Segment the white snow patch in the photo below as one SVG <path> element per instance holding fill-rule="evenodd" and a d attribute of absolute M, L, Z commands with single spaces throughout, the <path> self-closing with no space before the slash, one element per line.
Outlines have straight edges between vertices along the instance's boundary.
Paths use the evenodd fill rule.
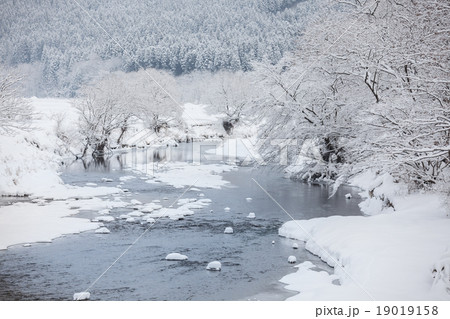
<path fill-rule="evenodd" d="M 209 263 L 206 268 L 207 270 L 216 271 L 220 271 L 221 269 L 221 263 L 218 261 L 213 261 Z"/>
<path fill-rule="evenodd" d="M 234 232 L 233 228 L 231 227 L 226 227 L 224 231 L 225 234 L 233 234 Z"/>
<path fill-rule="evenodd" d="M 304 267 L 299 269 L 297 273 L 285 277 L 282 281 L 291 284 L 288 288 L 297 287 L 300 294 L 290 298 L 296 300 L 369 300 L 373 297 L 377 300 L 448 300 L 449 294 L 442 288 L 444 284 L 439 284 L 440 288 L 433 289 L 432 265 L 442 259 L 442 253 L 450 242 L 450 219 L 446 216 L 447 212 L 439 196 L 430 194 L 412 194 L 405 196 L 399 196 L 399 191 L 395 189 L 390 198 L 395 202 L 396 213 L 381 214 L 370 216 L 338 216 L 286 222 L 278 232 L 282 236 L 304 241 L 306 249 L 318 256 L 334 268 L 334 275 L 319 273 Z M 339 287 L 332 283 L 336 278 L 340 283 Z M 337 266 L 337 262 L 345 268 Z"/>
<path fill-rule="evenodd" d="M 226 212 L 230 212 L 231 211 L 230 207 L 225 207 L 224 210 Z"/>
<path fill-rule="evenodd" d="M 51 242 L 51 240 L 65 234 L 77 233 L 98 228 L 98 224 L 91 223 L 89 219 L 71 217 L 79 211 L 71 209 L 67 203 L 62 201 L 54 201 L 42 206 L 32 203 L 18 203 L 8 206 L 0 207 L 0 249 L 5 249 L 9 246 L 22 243 L 43 242 Z"/>

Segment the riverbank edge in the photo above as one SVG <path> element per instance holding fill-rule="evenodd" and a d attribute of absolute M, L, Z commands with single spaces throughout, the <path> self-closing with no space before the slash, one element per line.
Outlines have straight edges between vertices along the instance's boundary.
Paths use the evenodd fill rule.
<path fill-rule="evenodd" d="M 357 187 L 363 200 L 359 205 L 364 216 L 336 216 L 306 220 L 288 221 L 279 230 L 279 236 L 305 241 L 305 248 L 334 268 L 334 274 L 314 271 L 312 263 L 306 262 L 296 266 L 297 272 L 284 277 L 279 281 L 286 284 L 285 288 L 299 293 L 286 300 L 450 300 L 450 257 L 449 207 L 444 194 L 429 192 L 408 193 L 406 185 L 395 183 L 392 177 L 386 174 L 379 176 L 372 172 L 367 172 L 356 177 L 350 181 L 350 186 Z"/>

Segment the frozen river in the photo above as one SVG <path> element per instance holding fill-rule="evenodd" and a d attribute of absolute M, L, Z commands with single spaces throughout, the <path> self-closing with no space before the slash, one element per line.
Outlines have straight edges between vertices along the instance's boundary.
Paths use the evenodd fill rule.
<path fill-rule="evenodd" d="M 301 242 L 297 251 L 292 248 L 293 240 L 278 237 L 278 229 L 285 222 L 291 220 L 252 180 L 258 181 L 296 220 L 333 215 L 360 215 L 357 197 L 352 188 L 342 187 L 335 196 L 329 199 L 327 187 L 302 183 L 283 178 L 281 172 L 269 167 L 239 167 L 221 174 L 224 181 L 230 182 L 220 188 L 199 187 L 186 193 L 182 198 L 207 198 L 212 201 L 209 206 L 195 210 L 195 214 L 176 221 L 166 218 L 159 219 L 150 229 L 90 290 L 91 300 L 283 300 L 291 295 L 277 280 L 296 269 L 287 262 L 288 256 L 295 255 L 298 262 L 309 260 L 328 269 L 318 258 L 305 251 Z M 91 285 L 126 248 L 148 228 L 149 224 L 131 223 L 116 217 L 132 211 L 129 207 L 112 209 L 110 215 L 117 218 L 106 224 L 111 234 L 97 234 L 91 231 L 59 238 L 50 243 L 37 244 L 30 247 L 14 246 L 0 253 L 0 300 L 71 300 L 74 293 L 82 291 Z M 121 200 L 128 201 L 134 199 L 146 203 L 159 199 L 164 207 L 173 204 L 186 188 L 177 188 L 165 183 L 147 183 L 142 172 L 149 174 L 164 165 L 166 151 L 139 150 L 113 156 L 104 163 L 89 163 L 75 162 L 64 173 L 62 177 L 66 183 L 81 186 L 91 183 L 99 183 L 104 177 L 113 180 L 107 186 L 117 186 L 122 176 L 135 176 L 122 184 L 129 192 Z M 172 160 L 185 161 L 193 160 L 189 144 L 171 150 Z M 166 261 L 165 256 L 173 251 L 189 256 L 187 261 Z M 222 264 L 221 272 L 212 272 L 205 270 L 207 263 L 218 259 Z M 97 211 L 82 211 L 77 217 L 95 218 Z M 224 234 L 225 227 L 233 227 L 234 234 Z M 355 194 L 350 202 L 343 196 L 347 193 Z M 246 218 L 250 212 L 255 212 L 256 219 Z M 160 162 L 149 163 L 150 157 Z M 229 212 L 224 211 L 224 207 L 231 207 Z"/>

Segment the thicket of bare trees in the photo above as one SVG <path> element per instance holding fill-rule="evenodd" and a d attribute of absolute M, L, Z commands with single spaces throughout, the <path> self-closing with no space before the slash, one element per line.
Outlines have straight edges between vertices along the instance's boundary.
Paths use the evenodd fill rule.
<path fill-rule="evenodd" d="M 125 134 L 134 120 L 142 120 L 146 127 L 158 133 L 164 128 L 177 124 L 181 109 L 175 102 L 173 89 L 175 84 L 172 77 L 163 72 L 152 70 L 146 70 L 127 74 L 120 72 L 110 74 L 93 84 L 83 88 L 79 98 L 75 100 L 74 105 L 79 111 L 80 115 L 79 124 L 79 132 L 83 141 L 83 147 L 82 156 L 87 155 L 89 150 L 95 155 L 102 155 L 110 148 L 111 144 L 120 145 Z"/>

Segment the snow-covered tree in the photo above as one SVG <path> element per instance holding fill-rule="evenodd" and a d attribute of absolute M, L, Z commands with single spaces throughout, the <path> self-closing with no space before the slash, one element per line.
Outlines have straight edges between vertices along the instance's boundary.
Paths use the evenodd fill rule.
<path fill-rule="evenodd" d="M 20 95 L 20 83 L 22 78 L 13 72 L 4 69 L 0 69 L 0 133 L 10 133 L 16 129 L 25 129 L 29 127 L 32 116 L 32 106 Z"/>
<path fill-rule="evenodd" d="M 136 116 L 144 121 L 146 127 L 151 128 L 155 133 L 159 133 L 162 129 L 167 128 L 172 125 L 178 125 L 181 115 L 182 109 L 178 102 L 179 96 L 174 78 L 166 72 L 151 69 L 148 69 L 126 74 L 125 79 L 129 92 L 132 97 L 131 102 L 134 106 Z"/>
<path fill-rule="evenodd" d="M 118 75 L 112 74 L 103 79 L 92 86 L 85 87 L 80 98 L 75 101 L 74 106 L 80 111 L 79 126 L 80 133 L 83 137 L 84 141 L 84 147 L 82 154 L 83 158 L 91 148 L 93 155 L 103 155 L 110 146 L 111 142 L 111 136 L 114 131 L 121 130 L 118 141 L 120 144 L 120 138 L 127 129 L 131 118 L 133 114 L 130 101 L 131 97 L 128 92 L 125 85 Z"/>

